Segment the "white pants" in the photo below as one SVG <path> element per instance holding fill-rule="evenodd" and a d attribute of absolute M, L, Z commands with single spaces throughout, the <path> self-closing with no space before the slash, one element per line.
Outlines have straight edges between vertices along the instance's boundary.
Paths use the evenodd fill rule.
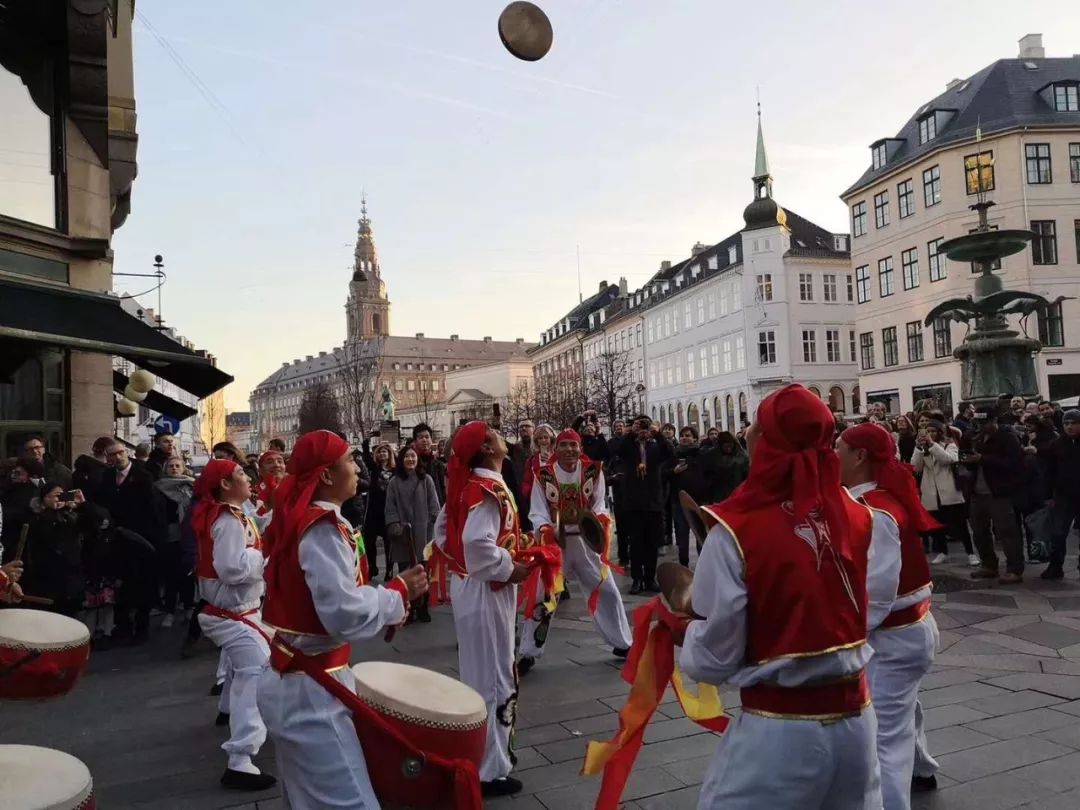
<path fill-rule="evenodd" d="M 938 638 L 938 630 L 932 614 L 928 614 L 921 622 L 896 630 L 880 629 L 873 632 L 869 640 L 875 652 L 867 668 L 871 692 L 878 723 L 877 734 L 877 751 L 880 766 L 883 810 L 910 810 L 910 796 L 917 737 L 915 715 L 919 684 L 933 664 Z"/>
<path fill-rule="evenodd" d="M 488 712 L 488 723 L 486 749 L 479 771 L 480 781 L 486 782 L 508 776 L 516 762 L 512 748 L 513 725 L 516 715 L 517 691 L 514 646 L 517 588 L 512 584 L 494 592 L 489 582 L 453 575 L 450 582 L 451 599 L 459 652 L 459 672 L 461 681 L 478 692 L 485 702 Z"/>
<path fill-rule="evenodd" d="M 232 673 L 228 657 L 224 650 L 221 650 L 219 654 L 219 661 L 217 670 L 215 683 L 222 686 L 218 704 L 219 712 L 226 714 L 230 714 L 229 694 L 231 689 Z"/>
<path fill-rule="evenodd" d="M 230 717 L 230 737 L 221 747 L 229 756 L 229 768 L 246 769 L 252 767 L 251 758 L 258 752 L 266 738 L 266 728 L 260 715 L 256 700 L 257 679 L 270 658 L 268 642 L 258 631 L 242 622 L 213 616 L 204 613 L 199 616 L 200 627 L 207 637 L 220 648 L 227 659 L 227 670 L 230 675 L 222 692 L 229 697 L 218 705 L 225 705 Z M 256 613 L 245 617 L 258 624 L 261 617 Z"/>
<path fill-rule="evenodd" d="M 860 716 L 828 724 L 812 721 L 774 719 L 743 712 L 725 730 L 702 787 L 698 805 L 699 810 L 871 810 L 881 810 L 881 797 L 874 744 L 876 726 L 873 708 L 868 706 Z"/>
<path fill-rule="evenodd" d="M 628 649 L 632 643 L 632 636 L 619 589 L 611 573 L 601 584 L 596 613 L 592 616 L 595 626 L 606 643 L 617 649 Z M 601 569 L 600 555 L 585 546 L 579 536 L 567 534 L 563 562 L 565 577 L 575 579 L 585 591 L 583 598 L 588 599 L 601 581 Z M 523 623 L 521 649 L 522 655 L 538 658 L 542 655 L 546 632 L 539 633 L 539 644 L 537 630 L 540 623 L 528 616 Z"/>
<path fill-rule="evenodd" d="M 277 765 L 285 806 L 294 810 L 321 810 L 328 807 L 337 810 L 378 810 L 379 806 L 372 787 L 351 712 L 322 686 L 303 673 L 280 674 L 267 666 L 260 677 L 258 687 L 258 703 L 275 747 Z M 355 692 L 355 679 L 350 670 L 346 668 L 332 674 L 337 679 Z"/>
<path fill-rule="evenodd" d="M 940 767 L 937 761 L 930 755 L 924 727 L 923 711 L 920 702 L 916 699 L 915 708 L 915 727 L 916 731 L 915 742 L 915 756 L 913 774 L 921 778 L 929 778 L 935 776 Z"/>

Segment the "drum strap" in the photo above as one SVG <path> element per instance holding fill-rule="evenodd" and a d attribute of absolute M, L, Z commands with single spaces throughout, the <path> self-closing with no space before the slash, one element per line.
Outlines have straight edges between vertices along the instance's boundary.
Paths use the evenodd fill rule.
<path fill-rule="evenodd" d="M 240 622 L 256 630 L 269 644 L 272 641 L 271 636 L 261 627 L 246 617 L 254 614 L 258 612 L 257 610 L 252 610 L 241 613 L 226 610 L 206 602 L 203 608 L 202 612 L 208 615 L 216 617 Z"/>
<path fill-rule="evenodd" d="M 289 660 L 288 669 L 302 672 L 310 677 L 341 702 L 353 715 L 355 723 L 366 723 L 377 727 L 423 765 L 429 764 L 452 776 L 453 782 L 453 810 L 482 810 L 483 803 L 480 788 L 479 774 L 473 761 L 462 759 L 449 759 L 433 753 L 422 751 L 396 726 L 391 724 L 386 717 L 367 704 L 352 690 L 320 666 L 319 657 L 306 655 L 282 640 L 280 636 L 275 636 L 272 646 L 272 655 L 287 656 Z M 347 651 L 349 645 L 342 645 Z"/>

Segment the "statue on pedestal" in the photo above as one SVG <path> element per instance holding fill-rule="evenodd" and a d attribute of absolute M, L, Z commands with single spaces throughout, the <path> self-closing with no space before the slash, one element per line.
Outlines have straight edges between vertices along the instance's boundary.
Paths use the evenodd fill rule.
<path fill-rule="evenodd" d="M 396 406 L 396 402 L 388 384 L 384 382 L 381 395 L 383 421 L 388 422 L 394 421 Z"/>

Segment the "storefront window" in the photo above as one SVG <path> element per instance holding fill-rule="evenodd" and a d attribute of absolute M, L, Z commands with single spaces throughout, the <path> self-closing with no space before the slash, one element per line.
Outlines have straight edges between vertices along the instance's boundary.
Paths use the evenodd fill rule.
<path fill-rule="evenodd" d="M 38 434 L 44 436 L 48 451 L 58 460 L 66 460 L 65 379 L 66 375 L 64 354 L 58 351 L 47 351 L 28 358 L 13 368 L 0 367 L 0 452 L 5 458 L 17 455 L 28 436 Z M 0 345 L 0 354 L 7 352 L 7 347 Z"/>
<path fill-rule="evenodd" d="M 56 181 L 52 171 L 52 122 L 31 97 L 28 87 L 19 76 L 0 67 L 0 108 L 3 112 L 3 124 L 0 128 L 0 214 L 53 228 L 57 227 Z"/>

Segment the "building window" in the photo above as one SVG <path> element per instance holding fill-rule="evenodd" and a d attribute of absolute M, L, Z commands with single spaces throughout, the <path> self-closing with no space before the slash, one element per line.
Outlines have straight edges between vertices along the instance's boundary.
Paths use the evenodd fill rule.
<path fill-rule="evenodd" d="M 816 334 L 814 330 L 802 330 L 802 340 L 803 360 L 807 363 L 817 363 L 816 344 Z"/>
<path fill-rule="evenodd" d="M 919 120 L 919 141 L 920 145 L 928 142 L 936 137 L 936 114 L 932 113 L 931 114 Z"/>
<path fill-rule="evenodd" d="M 703 296 L 699 296 L 697 300 L 697 325 L 702 325 L 705 321 L 705 300 Z"/>
<path fill-rule="evenodd" d="M 440 384 L 438 380 L 431 380 L 431 390 L 436 391 L 440 390 Z"/>
<path fill-rule="evenodd" d="M 1080 111 L 1080 85 L 1073 83 L 1060 83 L 1054 85 L 1054 106 L 1056 111 L 1061 112 L 1075 112 Z"/>
<path fill-rule="evenodd" d="M 1026 144 L 1025 149 L 1027 180 L 1028 184 L 1048 184 L 1052 183 L 1050 144 L 1040 143 L 1038 144 Z"/>
<path fill-rule="evenodd" d="M 716 291 L 708 292 L 707 300 L 708 298 L 708 316 L 711 321 L 717 317 L 717 304 Z"/>
<path fill-rule="evenodd" d="M 855 330 L 849 330 L 849 362 L 854 363 L 856 360 L 856 334 Z"/>
<path fill-rule="evenodd" d="M 951 356 L 952 352 L 951 337 L 951 328 L 949 319 L 939 318 L 933 322 L 933 337 L 935 358 L 943 358 Z"/>
<path fill-rule="evenodd" d="M 936 165 L 923 172 L 924 202 L 925 207 L 929 208 L 941 202 L 942 197 L 941 192 L 941 186 L 940 167 Z"/>
<path fill-rule="evenodd" d="M 723 340 L 723 369 L 724 373 L 732 372 L 732 345 L 730 340 Z"/>
<path fill-rule="evenodd" d="M 943 243 L 943 238 L 939 238 L 927 243 L 928 252 L 929 274 L 931 282 L 941 281 L 947 277 L 946 257 L 938 252 L 938 248 Z"/>
<path fill-rule="evenodd" d="M 1074 220 L 1074 239 L 1076 248 L 1077 262 L 1080 263 L 1080 219 Z"/>
<path fill-rule="evenodd" d="M 915 321 L 906 323 L 906 330 L 908 359 L 908 363 L 921 362 L 924 358 L 923 326 L 921 321 Z"/>
<path fill-rule="evenodd" d="M 1039 312 L 1039 338 L 1044 346 L 1057 347 L 1064 346 L 1062 302 L 1049 305 L 1044 311 Z"/>
<path fill-rule="evenodd" d="M 799 285 L 800 301 L 813 301 L 813 290 L 812 275 L 809 273 L 799 273 Z"/>
<path fill-rule="evenodd" d="M 1031 229 L 1036 235 L 1032 242 L 1032 248 L 1033 264 L 1040 265 L 1056 265 L 1058 261 L 1056 238 L 1056 222 L 1052 220 L 1037 220 L 1031 222 Z"/>
<path fill-rule="evenodd" d="M 903 285 L 904 289 L 908 290 L 916 288 L 920 286 L 920 280 L 917 248 L 913 248 L 902 251 L 902 263 Z"/>
<path fill-rule="evenodd" d="M 859 338 L 860 344 L 861 366 L 862 370 L 869 370 L 874 368 L 874 344 L 873 333 L 868 332 L 860 334 Z"/>
<path fill-rule="evenodd" d="M 720 373 L 719 353 L 720 344 L 717 342 L 713 342 L 710 347 L 711 367 L 712 374 L 716 375 Z M 725 359 L 726 364 L 730 365 L 730 344 L 725 343 L 726 352 Z"/>
<path fill-rule="evenodd" d="M 1072 183 L 1080 183 L 1080 143 L 1069 143 L 1070 169 L 1070 179 Z"/>
<path fill-rule="evenodd" d="M 57 68 L 42 59 L 40 74 L 37 70 L 24 82 L 22 77 L 0 65 L 0 106 L 3 110 L 3 125 L 0 129 L 0 151 L 4 168 L 0 173 L 0 214 L 53 229 L 62 227 L 65 178 L 63 174 L 64 158 L 62 153 L 64 116 L 43 111 L 41 106 L 60 112 L 51 83 L 43 77 Z M 27 41 L 29 32 L 22 30 L 14 13 L 13 43 L 20 32 Z M 33 96 L 28 88 L 32 86 L 36 89 Z M 53 279 L 67 282 L 66 274 L 62 279 Z"/>
<path fill-rule="evenodd" d="M 846 297 L 848 302 L 854 302 L 853 276 L 850 274 L 846 274 Z"/>
<path fill-rule="evenodd" d="M 773 288 L 771 274 L 765 274 L 756 276 L 757 286 L 757 297 L 759 302 L 768 302 L 773 300 Z"/>
<path fill-rule="evenodd" d="M 652 320 L 650 319 L 648 323 L 648 343 L 651 344 L 654 342 L 654 325 Z"/>
<path fill-rule="evenodd" d="M 735 366 L 736 370 L 744 369 L 746 365 L 745 350 L 745 340 L 743 335 L 741 334 L 735 336 Z"/>
<path fill-rule="evenodd" d="M 884 365 L 887 367 L 899 365 L 899 358 L 897 332 L 896 327 L 887 327 L 882 330 L 883 343 Z"/>
<path fill-rule="evenodd" d="M 891 296 L 894 292 L 894 277 L 893 258 L 890 256 L 879 260 L 878 264 L 879 268 L 879 293 L 880 297 L 884 297 Z"/>
<path fill-rule="evenodd" d="M 759 339 L 758 343 L 759 353 L 759 365 L 770 365 L 776 363 L 776 354 L 775 333 L 771 330 L 759 332 Z"/>
<path fill-rule="evenodd" d="M 693 351 L 689 351 L 686 356 L 687 366 L 687 380 L 692 382 L 695 378 L 695 360 Z"/>
<path fill-rule="evenodd" d="M 858 304 L 867 303 L 870 299 L 870 290 L 869 269 L 867 264 L 856 268 L 855 274 L 858 293 Z"/>
<path fill-rule="evenodd" d="M 708 346 L 701 346 L 699 350 L 700 374 L 702 378 L 709 376 L 708 357 Z"/>
<path fill-rule="evenodd" d="M 857 238 L 866 234 L 868 226 L 867 223 L 867 206 L 864 200 L 852 206 L 852 225 L 853 237 Z"/>
<path fill-rule="evenodd" d="M 684 319 L 684 328 L 689 330 L 692 326 L 692 314 L 691 303 L 688 301 L 684 303 L 683 311 Z"/>
<path fill-rule="evenodd" d="M 399 392 L 403 390 L 403 383 L 401 379 L 395 380 L 394 385 L 394 389 Z"/>
<path fill-rule="evenodd" d="M 885 142 L 872 147 L 872 161 L 874 170 L 879 169 L 886 165 L 887 161 L 887 148 Z"/>
<path fill-rule="evenodd" d="M 840 334 L 839 330 L 831 330 L 825 330 L 826 354 L 827 363 L 841 363 Z"/>
<path fill-rule="evenodd" d="M 898 184 L 898 198 L 899 214 L 901 219 L 911 216 L 915 213 L 915 202 L 913 180 L 909 179 Z"/>
<path fill-rule="evenodd" d="M 890 217 L 888 191 L 884 191 L 874 196 L 875 222 L 876 227 L 880 229 L 886 226 L 890 223 Z"/>
<path fill-rule="evenodd" d="M 825 274 L 823 277 L 823 300 L 827 302 L 837 302 L 837 279 L 835 274 Z"/>
<path fill-rule="evenodd" d="M 964 158 L 966 191 L 969 196 L 983 191 L 994 190 L 995 184 L 993 154 L 992 149 L 980 153 L 969 155 Z"/>

